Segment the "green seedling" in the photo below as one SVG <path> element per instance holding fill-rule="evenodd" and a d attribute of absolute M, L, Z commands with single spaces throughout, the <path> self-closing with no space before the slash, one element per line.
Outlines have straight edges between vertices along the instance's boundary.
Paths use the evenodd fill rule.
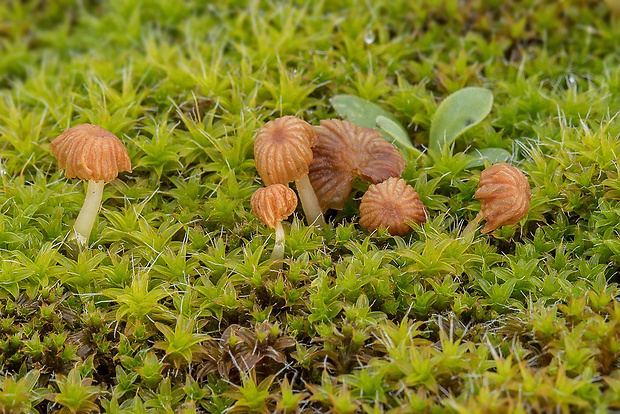
<path fill-rule="evenodd" d="M 466 131 L 480 123 L 490 112 L 493 104 L 493 95 L 491 91 L 487 89 L 474 87 L 468 87 L 460 90 L 447 97 L 439 106 L 436 111 L 431 124 L 429 146 L 430 150 L 439 151 L 446 146 L 450 146 L 452 142 Z"/>

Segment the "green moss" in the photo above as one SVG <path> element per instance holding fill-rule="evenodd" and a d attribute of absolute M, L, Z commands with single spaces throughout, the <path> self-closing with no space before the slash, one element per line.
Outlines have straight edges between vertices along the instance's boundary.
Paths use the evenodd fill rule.
<path fill-rule="evenodd" d="M 602 1 L 584 0 L 568 2 L 434 1 L 200 1 L 196 0 L 42 1 L 4 1 L 0 6 L 0 375 L 0 411 L 13 412 L 237 412 L 322 412 L 332 409 L 334 413 L 525 411 L 602 412 L 620 409 L 620 306 L 617 276 L 620 266 L 619 108 L 620 104 L 620 25 Z M 284 272 L 270 271 L 273 234 L 251 215 L 249 196 L 262 184 L 253 165 L 253 135 L 264 122 L 282 115 L 298 115 L 313 124 L 336 115 L 328 98 L 347 92 L 374 101 L 402 123 L 418 149 L 428 145 L 430 124 L 439 101 L 467 85 L 492 89 L 495 101 L 491 115 L 442 152 L 402 153 L 409 161 L 403 177 L 416 188 L 432 217 L 409 237 L 390 237 L 385 231 L 369 235 L 357 225 L 358 201 L 367 184 L 359 182 L 343 211 L 329 216 L 333 228 L 323 232 L 305 225 L 299 214 L 288 222 Z M 48 143 L 65 128 L 84 122 L 95 123 L 113 132 L 127 145 L 134 169 L 106 187 L 103 208 L 90 238 L 91 250 L 69 258 L 62 243 L 77 216 L 85 184 L 64 178 L 50 152 Z M 531 212 L 519 225 L 501 228 L 491 235 L 458 236 L 480 207 L 474 196 L 480 168 L 468 169 L 467 149 L 506 148 L 528 176 L 533 191 Z"/>

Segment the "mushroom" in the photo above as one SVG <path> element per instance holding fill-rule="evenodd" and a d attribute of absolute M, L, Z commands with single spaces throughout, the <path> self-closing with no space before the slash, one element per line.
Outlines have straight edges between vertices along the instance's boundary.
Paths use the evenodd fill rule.
<path fill-rule="evenodd" d="M 410 222 L 421 224 L 426 221 L 428 214 L 426 209 L 415 189 L 406 183 L 404 179 L 392 177 L 378 184 L 370 185 L 367 191 L 362 198 L 360 208 L 360 219 L 359 223 L 362 227 L 371 232 L 379 228 L 386 228 L 391 235 L 403 236 L 413 232 Z"/>
<path fill-rule="evenodd" d="M 352 189 L 356 176 L 360 176 L 363 180 L 375 184 L 379 183 L 391 177 L 400 177 L 405 168 L 406 162 L 404 158 L 395 147 L 384 139 L 378 130 L 360 127 L 349 121 L 331 119 L 321 121 L 320 126 L 316 128 L 318 135 L 318 143 L 313 149 L 314 158 L 310 166 L 309 177 L 318 198 L 322 211 L 330 209 L 342 209 Z"/>
<path fill-rule="evenodd" d="M 501 226 L 515 224 L 525 217 L 529 211 L 531 195 L 530 187 L 527 179 L 521 170 L 506 163 L 498 163 L 482 171 L 477 191 L 474 196 L 481 201 L 481 209 L 476 218 L 464 229 L 463 234 L 467 234 L 475 230 L 482 217 L 486 220 L 486 224 L 481 233 L 490 233 Z"/>
<path fill-rule="evenodd" d="M 82 124 L 66 130 L 59 136 L 51 142 L 50 147 L 54 156 L 58 161 L 60 169 L 65 169 L 65 177 L 70 178 L 78 178 L 82 180 L 88 180 L 87 194 L 68 241 L 76 240 L 80 250 L 87 244 L 92 228 L 100 207 L 103 193 L 104 184 L 116 178 L 119 172 L 126 171 L 131 172 L 131 161 L 124 145 L 114 134 L 98 126 L 90 124 Z"/>
<path fill-rule="evenodd" d="M 256 168 L 266 186 L 278 183 L 285 185 L 294 180 L 308 224 L 315 224 L 322 229 L 325 223 L 318 201 L 308 178 L 308 170 L 313 158 L 312 147 L 317 143 L 317 135 L 311 125 L 301 119 L 291 116 L 285 116 L 266 123 L 257 133 L 254 145 L 254 154 Z"/>
<path fill-rule="evenodd" d="M 297 197 L 294 191 L 287 186 L 282 184 L 273 184 L 263 188 L 258 189 L 251 197 L 251 205 L 254 215 L 264 224 L 275 229 L 275 245 L 272 253 L 271 258 L 275 260 L 281 260 L 284 256 L 284 247 L 285 233 L 282 225 L 282 221 L 288 218 L 295 210 L 297 206 Z"/>

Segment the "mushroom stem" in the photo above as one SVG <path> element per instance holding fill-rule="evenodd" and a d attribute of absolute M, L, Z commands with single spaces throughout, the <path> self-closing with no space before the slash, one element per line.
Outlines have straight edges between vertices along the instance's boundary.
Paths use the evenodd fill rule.
<path fill-rule="evenodd" d="M 475 232 L 483 216 L 482 212 L 479 212 L 475 218 L 464 228 L 461 234 L 461 237 L 465 237 L 474 232 Z"/>
<path fill-rule="evenodd" d="M 285 240 L 285 234 L 284 229 L 281 222 L 277 222 L 275 229 L 275 243 L 274 248 L 271 255 L 271 259 L 275 261 L 280 261 L 284 258 Z"/>
<path fill-rule="evenodd" d="M 323 229 L 325 226 L 324 218 L 317 198 L 307 174 L 295 181 L 299 197 L 301 201 L 305 216 L 309 225 L 316 225 L 319 229 Z"/>
<path fill-rule="evenodd" d="M 101 203 L 105 181 L 103 180 L 97 181 L 89 180 L 88 183 L 86 198 L 74 225 L 73 230 L 70 235 L 68 241 L 76 240 L 80 249 L 87 245 L 94 223 L 101 205 Z"/>

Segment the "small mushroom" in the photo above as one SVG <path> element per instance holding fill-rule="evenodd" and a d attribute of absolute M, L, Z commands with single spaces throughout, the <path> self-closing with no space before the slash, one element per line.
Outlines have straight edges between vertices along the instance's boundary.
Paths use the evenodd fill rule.
<path fill-rule="evenodd" d="M 301 119 L 291 116 L 285 116 L 266 123 L 257 133 L 254 145 L 254 155 L 256 168 L 266 186 L 277 183 L 285 185 L 294 180 L 308 223 L 323 227 L 325 223 L 318 201 L 308 178 L 308 170 L 313 158 L 312 148 L 317 142 L 317 135 L 312 126 Z"/>
<path fill-rule="evenodd" d="M 263 188 L 258 189 L 251 197 L 251 205 L 254 215 L 264 224 L 275 230 L 275 245 L 272 253 L 271 258 L 275 260 L 281 260 L 284 256 L 284 247 L 285 233 L 282 225 L 282 221 L 288 218 L 295 210 L 297 206 L 297 197 L 292 189 L 285 185 L 279 184 L 273 184 Z"/>
<path fill-rule="evenodd" d="M 330 209 L 342 209 L 353 187 L 355 178 L 359 176 L 365 181 L 375 184 L 379 183 L 391 177 L 400 177 L 407 162 L 394 146 L 385 140 L 378 130 L 360 127 L 351 122 L 334 119 L 320 121 L 320 126 L 316 128 L 318 135 L 318 143 L 313 149 L 314 158 L 310 167 L 309 174 L 310 180 L 318 198 L 322 211 Z"/>
<path fill-rule="evenodd" d="M 362 198 L 360 208 L 360 219 L 359 223 L 362 227 L 371 232 L 379 228 L 386 228 L 391 235 L 405 236 L 414 230 L 408 223 L 412 222 L 421 224 L 426 221 L 428 214 L 426 209 L 415 189 L 406 183 L 404 179 L 392 177 L 378 184 L 370 185 L 367 191 Z"/>
<path fill-rule="evenodd" d="M 103 193 L 104 184 L 116 178 L 119 172 L 126 171 L 131 172 L 131 161 L 124 145 L 114 134 L 98 126 L 90 124 L 82 124 L 66 130 L 49 144 L 54 156 L 58 161 L 60 169 L 64 169 L 66 178 L 77 178 L 88 181 L 87 194 L 82 208 L 75 223 L 68 241 L 76 240 L 79 248 L 82 249 L 87 243 L 100 207 Z"/>
<path fill-rule="evenodd" d="M 527 178 L 520 169 L 505 163 L 498 163 L 482 171 L 477 191 L 474 196 L 481 201 L 481 209 L 477 216 L 462 233 L 467 234 L 475 229 L 482 218 L 486 219 L 486 224 L 481 233 L 489 233 L 502 226 L 515 224 L 525 217 L 529 211 L 530 207 L 531 192 Z"/>

